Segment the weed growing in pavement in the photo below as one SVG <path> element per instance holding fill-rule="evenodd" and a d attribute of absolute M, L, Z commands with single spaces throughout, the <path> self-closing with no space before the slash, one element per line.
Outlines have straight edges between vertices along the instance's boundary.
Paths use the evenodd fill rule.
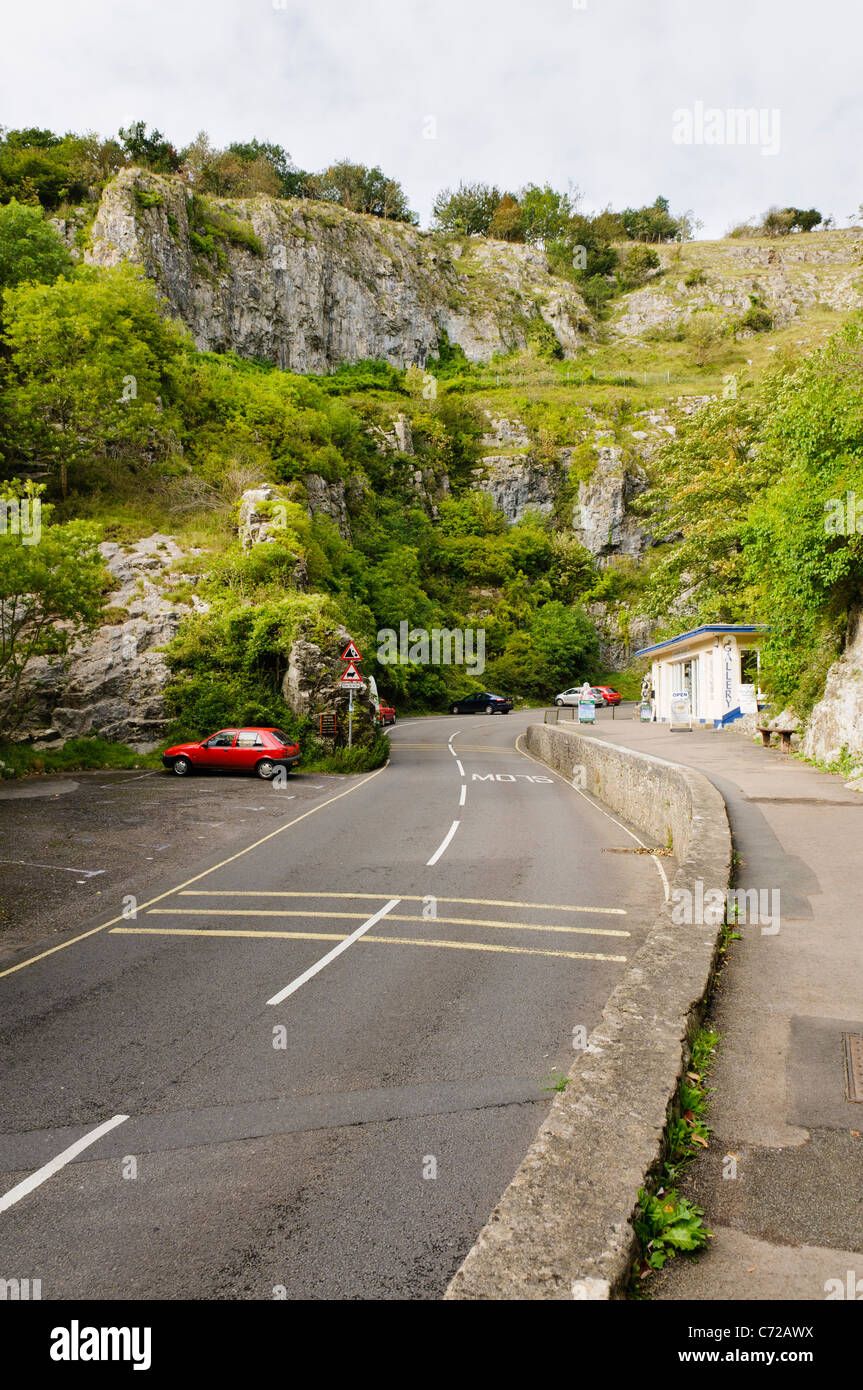
<path fill-rule="evenodd" d="M 548 1091 L 561 1092 L 565 1090 L 570 1078 L 558 1069 L 554 1067 L 548 1077 L 544 1078 L 539 1084 L 541 1089 Z"/>
<path fill-rule="evenodd" d="M 633 1266 L 631 1290 L 635 1297 L 641 1296 L 641 1283 L 681 1251 L 691 1252 L 704 1247 L 713 1234 L 703 1224 L 704 1210 L 679 1193 L 677 1186 L 681 1175 L 693 1160 L 698 1150 L 707 1148 L 711 1131 L 706 1121 L 710 1092 L 705 1081 L 721 1036 L 713 1029 L 701 1027 L 693 1039 L 689 1068 L 679 1082 L 675 1111 L 666 1128 L 666 1156 L 663 1166 L 664 1178 L 653 1194 L 646 1188 L 640 1189 L 634 1227 L 642 1249 Z"/>

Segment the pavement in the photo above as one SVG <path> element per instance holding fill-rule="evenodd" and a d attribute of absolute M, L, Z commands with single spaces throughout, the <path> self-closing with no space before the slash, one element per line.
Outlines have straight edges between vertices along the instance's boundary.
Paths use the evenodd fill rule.
<path fill-rule="evenodd" d="M 590 1034 L 665 896 L 655 861 L 636 853 L 622 826 L 515 746 L 534 713 L 409 719 L 392 730 L 390 765 L 366 777 L 291 776 L 284 790 L 247 778 L 121 773 L 43 779 L 1 803 L 5 938 L 0 961 L 0 1229 L 3 1278 L 42 1280 L 42 1299 L 439 1298 L 519 1165 L 548 1110 L 555 1076 L 570 1070 L 575 1033 Z"/>
<path fill-rule="evenodd" d="M 714 1131 L 709 1150 L 693 1164 L 685 1189 L 703 1206 L 714 1237 L 704 1255 L 673 1260 L 652 1287 L 659 1300 L 816 1299 L 847 1297 L 851 1286 L 863 1298 L 863 1102 L 848 1100 L 845 1035 L 863 1035 L 863 795 L 845 788 L 840 778 L 752 742 L 732 730 L 671 732 L 666 725 L 635 722 L 623 707 L 612 722 L 609 710 L 600 710 L 594 736 L 703 771 L 722 794 L 727 804 L 736 859 L 736 887 L 759 891 L 758 914 L 754 898 L 747 898 L 708 1018 L 723 1036 L 710 1079 L 715 1089 L 709 1121 Z"/>

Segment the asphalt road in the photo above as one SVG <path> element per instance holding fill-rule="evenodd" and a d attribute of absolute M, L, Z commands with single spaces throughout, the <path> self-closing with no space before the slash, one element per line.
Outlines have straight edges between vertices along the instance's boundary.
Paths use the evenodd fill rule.
<path fill-rule="evenodd" d="M 107 852 L 112 826 L 92 823 L 91 859 L 109 863 L 97 890 L 90 879 L 66 881 L 66 926 L 54 919 L 45 940 L 0 962 L 0 1277 L 42 1279 L 42 1298 L 438 1298 L 475 1238 L 543 1120 L 555 1072 L 570 1069 L 574 1030 L 593 1028 L 663 889 L 650 857 L 619 852 L 634 843 L 602 810 L 514 746 L 533 714 L 411 719 L 393 729 L 391 764 L 367 778 L 291 777 L 285 792 L 247 779 L 149 777 L 136 785 L 148 847 L 170 819 L 173 861 Z M 41 825 L 60 824 L 74 800 L 130 796 L 129 779 L 98 775 L 40 803 Z M 195 805 L 224 811 L 209 845 Z M 41 1171 L 81 1139 L 87 1146 L 49 1172 Z M 26 881 L 29 846 L 18 843 Z"/>

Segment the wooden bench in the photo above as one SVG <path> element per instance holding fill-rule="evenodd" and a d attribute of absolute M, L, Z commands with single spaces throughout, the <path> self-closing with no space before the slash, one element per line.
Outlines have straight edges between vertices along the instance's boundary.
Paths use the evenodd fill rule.
<path fill-rule="evenodd" d="M 791 740 L 793 731 L 784 729 L 772 729 L 765 727 L 759 727 L 758 730 L 761 736 L 763 746 L 770 747 L 772 734 L 777 734 L 780 740 L 781 748 L 784 753 L 790 753 L 791 749 Z"/>

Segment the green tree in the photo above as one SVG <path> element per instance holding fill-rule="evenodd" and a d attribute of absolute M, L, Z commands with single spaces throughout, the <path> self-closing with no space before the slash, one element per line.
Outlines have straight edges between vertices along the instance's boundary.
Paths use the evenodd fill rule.
<path fill-rule="evenodd" d="M 86 153 L 86 142 L 70 134 L 61 137 L 48 130 L 29 128 L 18 130 L 5 130 L 0 133 L 0 203 L 8 202 L 13 198 L 22 203 L 41 203 L 43 207 L 54 209 L 66 201 L 78 201 L 86 195 L 89 180 Z"/>
<path fill-rule="evenodd" d="M 178 172 L 182 163 L 181 156 L 170 142 L 155 128 L 148 134 L 146 122 L 137 121 L 124 128 L 120 128 L 119 135 L 123 149 L 132 164 L 139 164 L 161 173 L 170 174 Z"/>
<path fill-rule="evenodd" d="M 481 183 L 467 183 L 461 182 L 456 190 L 445 188 L 438 193 L 433 206 L 434 225 L 442 231 L 459 235 L 487 235 L 496 209 L 502 201 L 501 191 L 493 185 Z"/>
<path fill-rule="evenodd" d="M 621 258 L 618 275 L 621 286 L 627 290 L 639 288 L 647 282 L 651 271 L 659 269 L 661 263 L 658 255 L 650 246 L 639 244 L 628 249 Z"/>
<path fill-rule="evenodd" d="M 50 508 L 41 501 L 41 487 L 25 486 L 16 480 L 4 487 L 0 498 L 5 508 L 11 501 L 20 506 L 21 498 L 41 507 L 41 534 L 37 543 L 28 543 L 28 538 L 18 530 L 7 525 L 0 529 L 0 730 L 6 737 L 16 728 L 27 709 L 18 698 L 26 665 L 34 656 L 65 653 L 80 635 L 96 626 L 101 612 L 104 572 L 95 528 L 79 521 L 56 526 L 50 523 Z"/>
<path fill-rule="evenodd" d="M 489 237 L 502 241 L 519 242 L 524 241 L 524 229 L 521 209 L 517 201 L 510 194 L 505 194 L 493 214 L 488 231 Z"/>
<path fill-rule="evenodd" d="M 310 195 L 325 201 L 336 203 L 352 211 L 371 214 L 386 219 L 415 224 L 419 221 L 407 204 L 406 195 L 397 181 L 385 175 L 378 165 L 372 168 L 343 159 L 308 180 Z"/>
<path fill-rule="evenodd" d="M 598 640 L 595 628 L 588 615 L 580 607 L 568 607 L 560 601 L 554 600 L 539 608 L 530 626 L 530 635 L 540 659 L 539 674 L 546 687 L 554 686 L 558 689 L 579 679 L 586 679 L 596 668 L 599 658 Z"/>
<path fill-rule="evenodd" d="M 46 220 L 42 208 L 23 205 L 12 199 L 8 204 L 0 207 L 0 288 L 4 289 L 26 281 L 50 282 L 60 276 L 68 276 L 72 266 L 72 260 L 66 247 L 55 230 Z"/>
<path fill-rule="evenodd" d="M 566 194 L 555 191 L 546 183 L 542 188 L 531 183 L 520 192 L 519 199 L 524 238 L 527 242 L 547 247 L 550 243 L 565 239 L 569 231 L 574 210 L 570 197 Z"/>
<path fill-rule="evenodd" d="M 52 285 L 20 285 L 4 293 L 5 340 L 10 357 L 9 413 L 18 466 L 48 468 L 56 477 L 65 498 L 70 476 L 82 483 L 101 464 L 119 465 L 127 455 L 137 464 L 163 456 L 173 447 L 172 422 L 161 407 L 160 396 L 171 391 L 171 370 L 185 340 L 179 330 L 161 317 L 153 284 L 139 278 L 134 269 L 125 266 L 105 273 L 84 267 L 70 280 L 59 279 Z"/>

